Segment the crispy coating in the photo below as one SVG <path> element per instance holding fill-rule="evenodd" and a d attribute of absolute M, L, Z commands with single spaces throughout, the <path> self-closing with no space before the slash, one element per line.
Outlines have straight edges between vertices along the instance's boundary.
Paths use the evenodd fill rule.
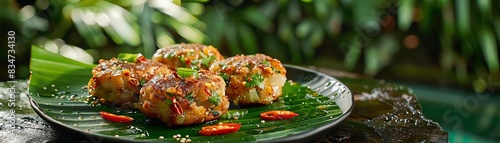
<path fill-rule="evenodd" d="M 175 71 L 170 74 L 164 74 L 154 78 L 146 84 L 141 90 L 139 109 L 147 116 L 151 118 L 158 118 L 167 124 L 167 126 L 186 125 L 199 123 L 216 119 L 221 115 L 227 112 L 229 105 L 228 99 L 225 95 L 225 83 L 223 79 L 207 70 L 200 70 L 198 73 L 198 77 L 192 76 L 186 77 L 182 77 Z"/>
<path fill-rule="evenodd" d="M 131 109 L 137 109 L 136 105 L 139 99 L 139 92 L 141 87 L 141 83 L 145 83 L 151 79 L 156 75 L 160 73 L 169 73 L 171 72 L 166 65 L 148 60 L 140 54 L 135 62 L 130 62 L 119 60 L 115 58 L 108 60 L 101 59 L 96 67 L 93 68 L 92 73 L 93 76 L 88 83 L 88 90 L 91 95 L 98 98 L 101 103 L 109 103 L 119 107 L 124 106 Z"/>
<path fill-rule="evenodd" d="M 213 64 L 210 69 L 213 72 L 219 73 L 227 83 L 226 94 L 234 104 L 252 104 L 256 103 L 261 104 L 269 104 L 281 96 L 282 92 L 281 91 L 286 81 L 286 70 L 279 60 L 273 58 L 262 54 L 258 54 L 254 55 L 240 55 L 234 56 Z"/>
<path fill-rule="evenodd" d="M 218 50 L 212 46 L 208 46 L 199 44 L 187 44 L 181 43 L 183 44 L 177 44 L 162 48 L 157 50 L 157 52 L 153 55 L 152 60 L 165 64 L 172 70 L 174 70 L 178 67 L 183 67 L 195 69 L 208 69 L 212 63 L 219 61 L 225 58 L 220 54 Z"/>

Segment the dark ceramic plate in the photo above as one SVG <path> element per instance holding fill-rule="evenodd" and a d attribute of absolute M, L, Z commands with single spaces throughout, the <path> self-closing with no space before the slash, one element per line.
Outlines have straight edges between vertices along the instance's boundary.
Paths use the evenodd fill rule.
<path fill-rule="evenodd" d="M 168 131 L 177 131 L 183 135 L 191 135 L 190 139 L 194 142 L 200 141 L 231 142 L 300 142 L 315 140 L 324 135 L 330 132 L 340 123 L 348 117 L 353 108 L 353 97 L 349 89 L 342 83 L 336 79 L 328 75 L 315 71 L 291 65 L 284 65 L 287 69 L 287 78 L 302 85 L 300 90 L 299 88 L 288 91 L 289 96 L 281 96 L 282 100 L 287 100 L 282 106 L 271 106 L 251 107 L 250 111 L 259 109 L 282 109 L 291 106 L 290 109 L 305 109 L 296 111 L 300 114 L 296 119 L 288 121 L 271 121 L 264 123 L 259 119 L 256 121 L 251 116 L 249 111 L 249 119 L 242 118 L 239 120 L 231 120 L 231 122 L 245 121 L 243 127 L 238 132 L 226 135 L 210 137 L 202 136 L 197 136 L 196 132 L 203 126 L 210 123 L 181 127 L 177 127 L 172 129 L 158 125 L 147 123 L 150 121 L 143 117 L 142 113 L 123 113 L 135 118 L 134 122 L 130 124 L 116 123 L 109 122 L 101 118 L 98 113 L 98 110 L 110 110 L 106 107 L 99 107 L 91 106 L 83 102 L 87 98 L 88 94 L 86 90 L 81 88 L 87 83 L 71 84 L 64 84 L 72 82 L 57 82 L 60 80 L 52 81 L 55 83 L 45 83 L 38 81 L 36 85 L 30 85 L 31 99 L 31 104 L 36 113 L 56 130 L 63 135 L 68 136 L 75 136 L 74 140 L 86 140 L 92 142 L 110 141 L 115 142 L 144 142 L 175 141 L 172 136 L 176 133 Z M 58 78 L 62 80 L 70 80 L 75 77 L 70 74 L 61 74 Z M 323 96 L 316 97 L 305 90 L 316 91 Z M 37 73 L 33 70 L 31 80 L 39 80 L 44 78 L 37 78 Z M 85 70 L 90 74 L 90 69 L 84 69 L 74 72 L 85 74 Z M 293 98 L 293 94 L 301 94 L 303 91 L 304 95 L 299 98 Z M 302 103 L 295 103 L 294 100 L 305 100 Z M 287 105 L 286 103 L 294 103 L 294 105 Z M 306 100 L 318 101 L 313 103 Z M 84 79 L 76 81 L 81 83 Z M 273 104 L 280 104 L 279 101 Z"/>

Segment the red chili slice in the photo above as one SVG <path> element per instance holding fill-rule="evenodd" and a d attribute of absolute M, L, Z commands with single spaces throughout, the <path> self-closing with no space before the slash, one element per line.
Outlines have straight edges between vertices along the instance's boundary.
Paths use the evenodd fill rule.
<path fill-rule="evenodd" d="M 225 124 L 220 124 L 208 126 L 201 127 L 203 128 L 199 131 L 199 134 L 204 136 L 217 135 L 227 134 L 231 133 L 236 132 L 240 129 L 241 125 L 240 124 L 232 123 L 223 123 Z"/>
<path fill-rule="evenodd" d="M 99 113 L 104 119 L 114 122 L 125 123 L 133 121 L 134 119 L 131 117 L 123 115 L 118 115 L 107 112 L 101 111 Z"/>
<path fill-rule="evenodd" d="M 188 58 L 185 62 L 186 65 L 191 65 L 191 60 L 189 59 Z"/>
<path fill-rule="evenodd" d="M 174 98 L 172 102 L 173 102 L 172 107 L 173 108 L 175 113 L 178 114 L 183 114 L 183 111 L 181 106 L 179 102 L 177 102 L 175 98 Z"/>
<path fill-rule="evenodd" d="M 260 115 L 262 119 L 267 120 L 275 120 L 290 119 L 300 115 L 291 111 L 283 110 L 272 110 L 274 111 L 269 111 L 261 113 Z"/>
<path fill-rule="evenodd" d="M 176 71 L 173 71 L 172 74 L 173 74 L 175 78 L 179 78 L 179 76 Z"/>
<path fill-rule="evenodd" d="M 210 92 L 209 92 L 208 88 L 205 88 L 204 91 L 207 95 L 211 96 Z"/>

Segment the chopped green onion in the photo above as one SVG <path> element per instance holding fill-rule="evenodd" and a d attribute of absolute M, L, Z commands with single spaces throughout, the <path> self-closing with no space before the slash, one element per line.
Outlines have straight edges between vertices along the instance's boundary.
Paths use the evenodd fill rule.
<path fill-rule="evenodd" d="M 118 60 L 131 62 L 135 62 L 138 58 L 138 57 L 143 55 L 139 54 L 125 53 L 120 53 L 117 58 Z"/>
<path fill-rule="evenodd" d="M 165 99 L 164 102 L 168 105 L 172 105 L 173 103 L 171 100 L 167 99 Z"/>
<path fill-rule="evenodd" d="M 166 92 L 167 95 L 171 97 L 174 97 L 176 95 L 172 94 L 174 93 Z"/>
<path fill-rule="evenodd" d="M 215 56 L 212 55 L 208 56 L 206 55 L 202 52 L 200 52 L 200 56 L 202 57 L 201 60 L 201 64 L 206 67 L 209 67 L 211 62 L 213 62 L 215 60 Z"/>
<path fill-rule="evenodd" d="M 141 78 L 140 81 L 140 85 L 143 86 L 147 83 L 145 79 L 143 78 Z"/>
<path fill-rule="evenodd" d="M 181 57 L 178 57 L 183 67 L 184 67 L 188 66 L 186 64 L 186 58 L 183 56 L 179 56 Z"/>
<path fill-rule="evenodd" d="M 190 64 L 194 65 L 198 64 L 199 61 L 198 60 L 194 60 L 190 62 L 192 63 Z"/>
<path fill-rule="evenodd" d="M 191 92 L 185 96 L 185 99 L 189 101 L 189 103 L 192 103 L 194 101 L 194 97 L 193 96 L 194 92 Z"/>
<path fill-rule="evenodd" d="M 190 64 L 191 68 L 192 69 L 198 70 L 199 68 L 197 65 L 199 61 L 197 60 L 193 60 L 192 62 L 191 60 L 191 66 Z"/>
<path fill-rule="evenodd" d="M 177 68 L 177 74 L 182 77 L 184 78 L 192 76 L 195 76 L 197 78 L 198 76 L 198 74 L 197 70 L 192 69 L 188 68 Z"/>
<path fill-rule="evenodd" d="M 218 75 L 222 77 L 226 84 L 229 84 L 229 77 L 226 73 L 222 73 L 222 72 Z"/>
<path fill-rule="evenodd" d="M 170 59 L 176 56 L 176 54 L 174 53 L 170 53 L 172 54 L 168 54 L 166 58 Z"/>
<path fill-rule="evenodd" d="M 264 79 L 261 74 L 257 73 L 258 74 L 253 74 L 250 78 L 249 80 L 247 77 L 246 81 L 246 85 L 244 86 L 249 87 L 254 87 L 252 86 L 260 87 L 262 89 L 264 88 L 263 85 L 264 87 L 263 83 Z"/>
<path fill-rule="evenodd" d="M 221 63 L 220 65 L 222 70 L 224 70 L 228 68 L 227 64 L 225 63 Z"/>
<path fill-rule="evenodd" d="M 192 52 L 187 52 L 186 55 L 188 57 L 192 56 L 194 53 L 194 51 L 190 51 Z"/>
<path fill-rule="evenodd" d="M 269 61 L 265 60 L 263 60 L 262 63 L 267 66 L 271 66 Z"/>
<path fill-rule="evenodd" d="M 221 101 L 221 99 L 215 92 L 213 93 L 212 94 L 209 98 L 209 100 L 208 98 L 209 102 L 217 106 Z"/>

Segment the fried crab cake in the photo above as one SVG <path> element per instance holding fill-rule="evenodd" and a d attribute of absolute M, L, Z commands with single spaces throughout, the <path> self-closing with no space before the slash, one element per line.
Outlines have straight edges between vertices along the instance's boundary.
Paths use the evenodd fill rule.
<path fill-rule="evenodd" d="M 92 73 L 93 76 L 88 83 L 88 89 L 90 94 L 98 99 L 102 103 L 110 103 L 117 107 L 126 107 L 130 109 L 137 109 L 137 104 L 139 100 L 140 85 L 145 83 L 151 79 L 156 75 L 160 73 L 169 73 L 171 72 L 166 65 L 146 59 L 145 57 L 140 54 L 130 54 L 135 56 L 132 60 L 128 59 L 129 60 L 113 58 L 109 60 L 105 60 L 101 59 L 96 67 L 93 68 Z"/>
<path fill-rule="evenodd" d="M 238 55 L 212 64 L 210 70 L 217 73 L 226 80 L 227 84 L 226 89 L 226 94 L 233 103 L 237 105 L 240 104 L 269 104 L 282 95 L 282 88 L 286 81 L 286 70 L 279 60 L 270 57 L 263 54 L 258 54 L 254 55 Z"/>
<path fill-rule="evenodd" d="M 228 99 L 225 95 L 225 81 L 219 76 L 214 74 L 207 70 L 202 70 L 198 71 L 186 68 L 179 68 L 171 74 L 163 74 L 152 79 L 141 89 L 139 108 L 147 117 L 160 119 L 168 126 L 184 125 L 195 124 L 216 119 L 221 115 L 227 112 L 229 107 L 229 103 Z M 186 75 L 186 70 L 188 74 Z"/>
<path fill-rule="evenodd" d="M 198 70 L 199 69 L 208 69 L 213 62 L 219 61 L 225 58 L 220 54 L 218 50 L 212 46 L 208 46 L 199 44 L 177 44 L 166 47 L 157 50 L 157 52 L 153 55 L 152 60 L 165 64 L 172 70 L 174 70 L 178 67 L 184 67 Z"/>

